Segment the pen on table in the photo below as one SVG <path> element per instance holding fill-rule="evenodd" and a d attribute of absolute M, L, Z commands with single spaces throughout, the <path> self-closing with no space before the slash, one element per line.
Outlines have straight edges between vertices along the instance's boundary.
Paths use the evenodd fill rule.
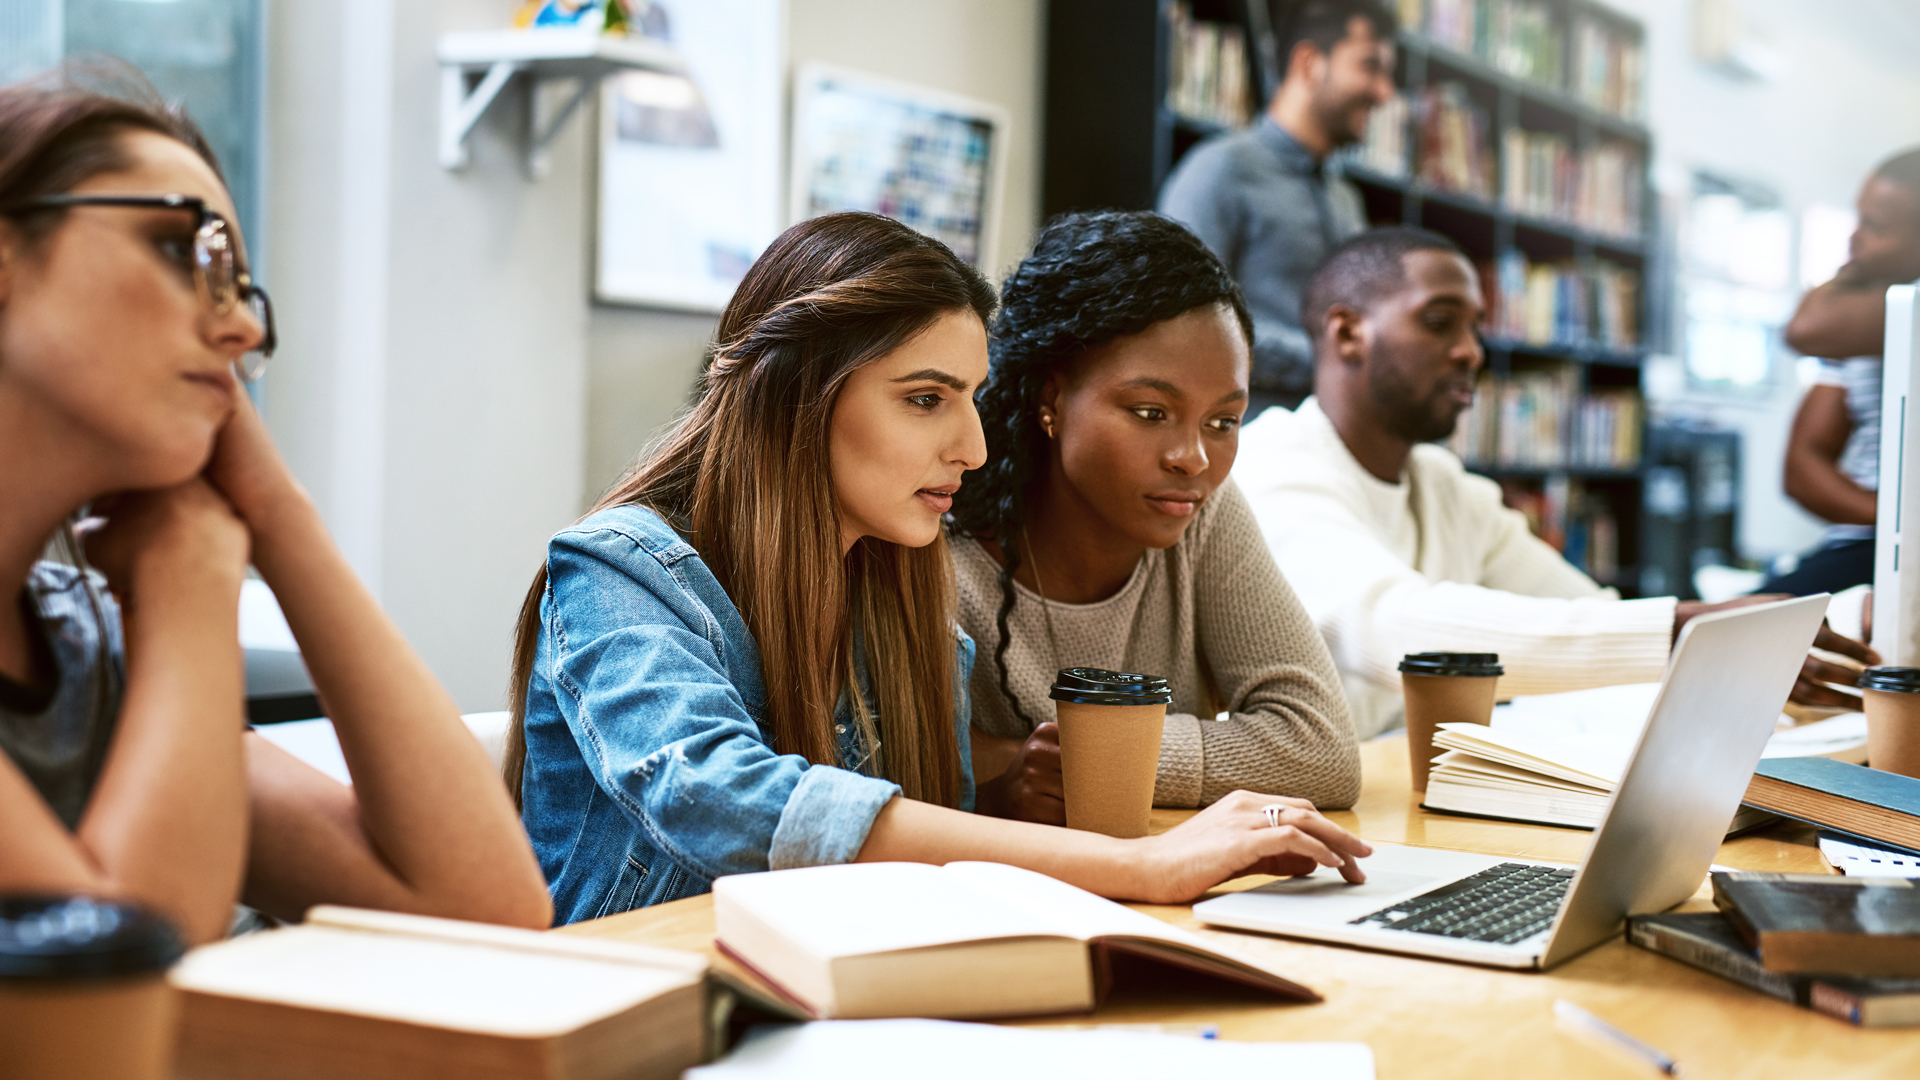
<path fill-rule="evenodd" d="M 1553 1008 L 1556 1017 L 1559 1021 L 1621 1048 L 1642 1059 L 1666 1075 L 1679 1076 L 1677 1062 L 1668 1055 L 1629 1035 L 1573 1002 L 1563 999 L 1556 999 Z"/>

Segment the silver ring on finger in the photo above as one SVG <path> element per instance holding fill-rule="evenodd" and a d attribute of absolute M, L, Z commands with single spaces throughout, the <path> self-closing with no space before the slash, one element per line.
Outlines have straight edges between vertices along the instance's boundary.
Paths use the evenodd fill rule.
<path fill-rule="evenodd" d="M 1269 804 L 1261 808 L 1266 822 L 1269 827 L 1279 827 L 1281 823 L 1281 816 L 1286 808 L 1280 804 Z"/>

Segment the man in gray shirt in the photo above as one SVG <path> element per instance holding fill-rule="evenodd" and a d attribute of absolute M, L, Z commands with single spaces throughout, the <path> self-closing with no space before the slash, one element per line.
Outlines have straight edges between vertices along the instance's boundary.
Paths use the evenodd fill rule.
<path fill-rule="evenodd" d="M 1248 129 L 1211 138 L 1190 151 L 1170 175 L 1160 195 L 1159 210 L 1188 226 L 1225 262 L 1244 291 L 1256 326 L 1250 419 L 1270 404 L 1291 408 L 1312 392 L 1314 369 L 1311 346 L 1301 323 L 1301 299 L 1312 273 L 1336 244 L 1367 227 L 1362 198 L 1350 182 L 1324 168 L 1329 153 L 1363 138 L 1370 112 L 1393 96 L 1395 15 L 1380 0 L 1268 0 L 1286 73 L 1265 114 Z"/>

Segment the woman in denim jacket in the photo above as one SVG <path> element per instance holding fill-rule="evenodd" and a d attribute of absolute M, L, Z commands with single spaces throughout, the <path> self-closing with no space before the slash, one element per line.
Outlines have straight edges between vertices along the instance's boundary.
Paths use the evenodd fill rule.
<path fill-rule="evenodd" d="M 990 285 L 941 244 L 877 215 L 836 213 L 788 229 L 751 268 L 721 318 L 712 361 L 689 416 L 579 523 L 555 536 L 518 623 L 508 773 L 563 924 L 701 893 L 720 875 L 861 860 L 992 860 L 1028 867 L 1109 896 L 1177 902 L 1240 873 L 1300 873 L 1335 865 L 1356 881 L 1367 847 L 1301 803 L 1238 792 L 1161 837 L 1127 840 L 974 815 L 966 691 L 975 651 L 955 621 L 954 583 L 941 523 L 965 472 L 985 464 L 985 441 L 971 395 L 988 373 L 985 325 L 995 303 Z M 1282 803 L 1282 825 L 1270 828 L 1262 807 Z"/>

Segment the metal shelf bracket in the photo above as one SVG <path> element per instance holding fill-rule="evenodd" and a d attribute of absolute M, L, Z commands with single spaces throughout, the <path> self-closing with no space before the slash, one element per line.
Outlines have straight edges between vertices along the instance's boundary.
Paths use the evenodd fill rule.
<path fill-rule="evenodd" d="M 548 171 L 551 144 L 583 102 L 595 92 L 606 77 L 630 70 L 644 70 L 685 76 L 685 63 L 670 45 L 656 40 L 567 31 L 490 31 L 442 35 L 439 44 L 441 80 L 438 157 L 443 168 L 458 171 L 471 161 L 467 140 L 476 125 L 508 86 L 517 83 L 526 97 L 527 128 L 523 138 L 523 163 L 528 177 L 536 180 Z M 573 90 L 558 108 L 543 108 L 539 85 L 560 79 L 573 82 Z"/>

